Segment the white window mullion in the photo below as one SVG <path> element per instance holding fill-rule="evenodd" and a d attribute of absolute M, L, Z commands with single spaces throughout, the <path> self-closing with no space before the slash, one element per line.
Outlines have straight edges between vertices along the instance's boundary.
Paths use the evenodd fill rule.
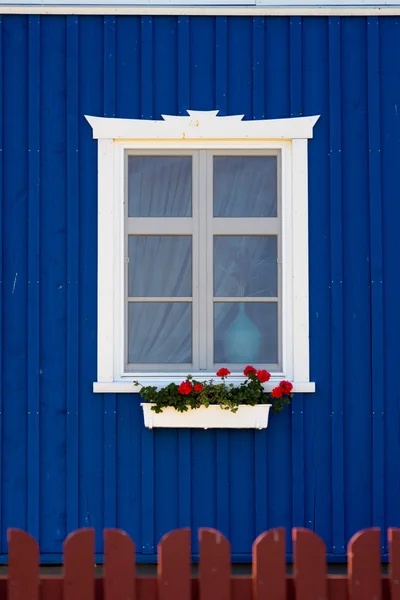
<path fill-rule="evenodd" d="M 280 227 L 279 220 L 278 218 L 259 217 L 260 218 L 244 218 L 219 218 L 213 219 L 210 225 L 212 226 L 212 231 L 214 235 L 223 235 L 227 234 L 232 235 L 278 235 Z"/>
<path fill-rule="evenodd" d="M 200 368 L 200 358 L 201 354 L 200 341 L 201 324 L 200 317 L 200 308 L 201 304 L 200 291 L 201 274 L 200 270 L 201 258 L 201 249 L 200 242 L 201 238 L 200 231 L 200 218 L 199 213 L 201 200 L 200 187 L 200 183 L 201 177 L 199 152 L 194 152 L 192 156 L 192 217 L 191 221 L 192 241 L 192 355 L 193 369 L 196 370 Z"/>
<path fill-rule="evenodd" d="M 189 217 L 179 218 L 154 218 L 152 217 L 142 218 L 131 217 L 127 219 L 127 235 L 179 235 L 192 234 L 194 230 L 193 223 L 193 218 Z"/>
<path fill-rule="evenodd" d="M 208 315 L 209 293 L 208 283 L 210 254 L 209 241 L 210 232 L 207 225 L 208 221 L 208 189 L 207 152 L 204 150 L 199 150 L 199 184 L 198 188 L 199 192 L 199 201 L 198 205 L 199 209 L 198 227 L 199 235 L 199 284 L 198 288 L 199 306 L 199 370 L 206 370 L 208 367 L 207 361 L 209 337 L 208 333 L 209 321 Z"/>

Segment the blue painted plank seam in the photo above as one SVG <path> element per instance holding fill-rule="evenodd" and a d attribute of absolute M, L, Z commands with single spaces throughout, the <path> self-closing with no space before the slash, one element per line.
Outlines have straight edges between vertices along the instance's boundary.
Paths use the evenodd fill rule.
<path fill-rule="evenodd" d="M 185 16 L 180 16 L 177 21 L 178 55 L 178 114 L 183 116 L 187 115 L 187 110 L 190 109 L 190 74 L 189 51 L 189 18 Z"/>
<path fill-rule="evenodd" d="M 254 538 L 262 532 L 267 530 L 267 462 L 267 430 L 254 431 L 255 488 L 255 527 Z M 253 17 L 253 24 L 253 119 L 264 119 L 266 110 L 265 63 L 265 21 L 264 17 Z"/>
<path fill-rule="evenodd" d="M 3 341 L 3 330 L 2 326 L 3 304 L 3 231 L 3 18 L 0 14 L 0 250 L 0 340 L 0 521 L 1 531 L 4 530 L 2 519 L 3 473 L 2 465 L 3 461 L 3 392 L 3 375 L 2 371 L 3 359 L 2 353 Z M 3 535 L 0 535 L 0 553 L 3 551 L 2 546 Z"/>
<path fill-rule="evenodd" d="M 142 487 L 141 491 L 142 497 L 142 532 L 141 549 L 143 554 L 153 554 L 155 549 L 154 478 L 154 434 L 152 430 L 147 429 L 142 426 Z M 153 18 L 150 16 L 141 16 L 141 118 L 145 119 L 149 119 L 153 118 L 153 82 L 154 76 L 153 53 Z"/>
<path fill-rule="evenodd" d="M 104 448 L 104 527 L 116 527 L 117 521 L 117 500 L 116 493 L 117 489 L 116 472 L 116 394 L 104 394 L 104 435 L 105 439 Z M 104 117 L 115 117 L 115 103 L 116 85 L 115 62 L 116 58 L 115 54 L 116 48 L 116 20 L 114 16 L 104 16 Z"/>
<path fill-rule="evenodd" d="M 40 16 L 31 15 L 29 19 L 28 43 L 29 47 L 29 78 L 28 87 L 29 105 L 28 128 L 28 209 L 29 213 L 28 228 L 28 321 L 27 342 L 28 348 L 27 357 L 27 405 L 28 411 L 27 422 L 27 469 L 28 473 L 27 488 L 27 524 L 29 533 L 39 540 L 39 497 L 40 491 L 39 458 L 40 454 L 39 423 L 40 416 L 39 343 L 40 338 L 39 321 L 39 294 L 40 286 L 39 282 L 40 208 L 40 33 Z"/>
<path fill-rule="evenodd" d="M 68 533 L 79 527 L 79 412 L 79 341 L 78 337 L 79 323 L 79 181 L 78 177 L 79 159 L 78 71 L 78 37 L 79 25 L 77 16 L 72 15 L 67 17 L 66 26 L 66 78 L 67 86 L 66 107 L 67 169 L 67 401 L 67 438 L 66 493 L 67 497 L 66 509 L 67 517 L 66 524 Z"/>
<path fill-rule="evenodd" d="M 178 517 L 179 527 L 190 527 L 192 522 L 191 473 L 191 432 L 189 428 L 188 430 L 179 430 L 178 435 L 178 484 L 179 488 L 178 493 Z M 188 108 L 190 108 L 189 101 L 190 87 L 189 89 L 190 74 L 189 51 L 189 18 L 184 16 L 180 16 L 177 23 L 178 39 L 178 114 L 185 115 Z M 196 535 L 195 531 L 192 535 Z"/>
<path fill-rule="evenodd" d="M 328 22 L 329 36 L 329 68 L 330 112 L 329 116 L 330 130 L 330 194 L 331 246 L 331 360 L 332 376 L 331 380 L 332 406 L 331 416 L 332 422 L 332 446 L 335 450 L 332 457 L 332 526 L 333 554 L 342 554 L 346 551 L 345 542 L 344 481 L 344 445 L 343 400 L 344 387 L 343 374 L 344 367 L 343 356 L 344 349 L 343 332 L 343 270 L 342 207 L 342 169 L 341 146 L 341 83 L 340 62 L 341 24 L 340 17 L 330 17 Z"/>
<path fill-rule="evenodd" d="M 293 527 L 304 527 L 305 515 L 304 478 L 304 431 L 303 408 L 303 394 L 296 394 L 292 406 L 292 511 Z M 292 17 L 290 20 L 290 115 L 296 117 L 302 115 L 302 17 Z"/>
<path fill-rule="evenodd" d="M 379 19 L 370 17 L 367 22 L 368 108 L 369 166 L 370 215 L 370 229 L 371 313 L 372 357 L 371 371 L 372 375 L 372 510 L 373 525 L 381 528 L 381 549 L 383 553 L 387 550 L 387 543 L 384 533 L 384 479 L 384 350 L 383 323 L 383 250 L 381 172 L 380 94 L 379 82 L 380 72 Z"/>
<path fill-rule="evenodd" d="M 228 90 L 227 77 L 228 55 L 228 32 L 227 17 L 219 16 L 216 19 L 216 44 L 215 53 L 216 99 L 215 97 L 216 107 L 219 111 L 219 115 L 223 116 L 227 115 L 228 107 Z"/>
<path fill-rule="evenodd" d="M 230 513 L 229 490 L 229 431 L 216 431 L 216 522 L 217 528 L 224 535 L 229 538 L 230 532 Z M 228 107 L 228 84 L 227 80 L 228 58 L 228 22 L 227 18 L 223 16 L 216 17 L 216 37 L 215 60 L 215 95 L 216 107 L 219 111 L 219 115 L 227 115 Z"/>

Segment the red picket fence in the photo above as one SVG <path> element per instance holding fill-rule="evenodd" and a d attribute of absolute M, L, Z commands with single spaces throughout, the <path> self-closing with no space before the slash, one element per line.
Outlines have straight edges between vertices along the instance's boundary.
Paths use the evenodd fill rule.
<path fill-rule="evenodd" d="M 294 555 L 294 576 L 286 575 L 285 552 L 285 529 L 276 529 L 260 535 L 253 545 L 252 576 L 231 576 L 230 555 L 230 543 L 218 531 L 202 528 L 199 533 L 200 547 L 199 576 L 191 577 L 190 529 L 176 530 L 166 535 L 160 543 L 158 551 L 158 571 L 156 577 L 135 577 L 135 545 L 125 532 L 108 528 L 104 532 L 105 563 L 103 577 L 94 578 L 94 529 L 83 529 L 72 533 L 64 543 L 63 576 L 39 576 L 39 549 L 35 540 L 23 531 L 12 529 L 8 531 L 9 556 L 8 575 L 0 578 L 0 600 L 102 600 L 379 600 L 400 600 L 400 529 L 389 529 L 390 571 L 386 577 L 381 574 L 379 529 L 368 529 L 352 537 L 348 550 L 348 574 L 343 576 L 327 575 L 325 548 L 323 541 L 310 530 L 293 529 Z"/>

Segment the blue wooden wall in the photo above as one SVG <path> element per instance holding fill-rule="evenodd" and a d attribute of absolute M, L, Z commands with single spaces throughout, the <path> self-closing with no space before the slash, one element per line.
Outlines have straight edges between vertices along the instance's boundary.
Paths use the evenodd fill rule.
<path fill-rule="evenodd" d="M 59 562 L 63 539 L 69 531 L 85 525 L 97 528 L 96 552 L 102 553 L 101 529 L 105 526 L 122 527 L 136 540 L 140 562 L 153 562 L 157 543 L 164 532 L 183 525 L 193 527 L 193 553 L 197 553 L 196 529 L 200 526 L 215 526 L 230 538 L 235 561 L 249 560 L 252 540 L 263 530 L 277 526 L 307 526 L 324 537 L 331 560 L 344 560 L 346 545 L 353 532 L 369 526 L 400 526 L 400 363 L 399 358 L 400 318 L 400 28 L 398 18 L 334 17 L 132 17 L 7 15 L 0 18 L 0 192 L 1 196 L 0 327 L 0 519 L 1 523 L 0 560 L 6 561 L 8 526 L 26 529 L 39 539 L 44 562 Z M 145 431 L 137 395 L 93 395 L 96 366 L 97 145 L 83 114 L 158 119 L 162 113 L 184 114 L 187 108 L 206 110 L 218 108 L 221 114 L 243 113 L 250 119 L 321 114 L 309 147 L 311 377 L 317 383 L 317 394 L 296 395 L 292 408 L 272 418 L 267 431 Z M 382 536 L 382 554 L 387 552 L 386 536 Z"/>

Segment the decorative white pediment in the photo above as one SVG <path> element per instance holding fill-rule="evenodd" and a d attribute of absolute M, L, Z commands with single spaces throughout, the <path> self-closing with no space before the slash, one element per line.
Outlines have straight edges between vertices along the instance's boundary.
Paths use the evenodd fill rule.
<path fill-rule="evenodd" d="M 157 121 L 141 119 L 129 119 L 107 118 L 91 116 L 85 116 L 93 130 L 93 139 L 135 140 L 144 139 L 162 140 L 207 139 L 231 140 L 294 139 L 308 139 L 313 137 L 313 128 L 320 116 L 313 116 L 271 120 L 243 120 L 244 115 L 224 116 L 218 116 L 218 110 L 212 111 L 196 111 L 188 110 L 188 116 L 178 116 L 162 115 L 162 120 Z"/>

